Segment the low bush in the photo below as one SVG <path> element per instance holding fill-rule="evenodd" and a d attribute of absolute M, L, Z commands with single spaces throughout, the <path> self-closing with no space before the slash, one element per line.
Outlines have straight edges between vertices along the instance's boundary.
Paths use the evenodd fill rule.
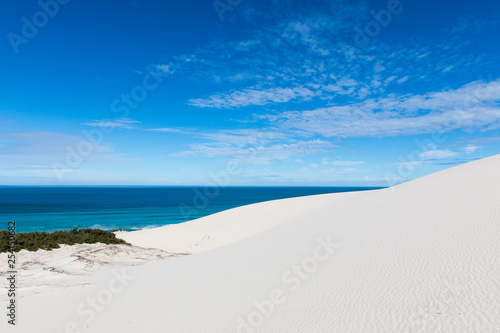
<path fill-rule="evenodd" d="M 22 233 L 16 234 L 15 239 L 16 240 L 15 247 L 15 252 L 25 249 L 31 251 L 35 251 L 39 249 L 47 250 L 51 250 L 55 248 L 59 248 L 61 244 L 73 245 L 86 243 L 89 244 L 95 243 L 114 244 L 129 244 L 123 240 L 119 239 L 111 232 L 98 229 L 88 229 L 73 229 L 69 231 L 43 232 L 38 232 Z M 0 230 L 0 252 L 5 252 L 9 251 L 9 233 L 5 230 Z"/>

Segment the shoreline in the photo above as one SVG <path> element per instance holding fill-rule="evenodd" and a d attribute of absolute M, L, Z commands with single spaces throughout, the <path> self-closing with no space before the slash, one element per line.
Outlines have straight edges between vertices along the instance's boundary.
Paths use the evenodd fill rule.
<path fill-rule="evenodd" d="M 68 231 L 75 228 L 91 228 L 109 231 L 116 229 L 126 229 L 132 231 L 140 229 L 149 229 L 166 225 L 182 223 L 245 205 L 280 199 L 326 193 L 336 193 L 348 190 L 363 190 L 367 187 L 232 187 L 220 188 L 220 193 L 215 197 L 204 197 L 204 186 L 178 187 L 151 187 L 147 188 L 137 187 L 133 188 L 113 187 L 41 187 L 25 188 L 13 187 L 8 190 L 0 191 L 0 219 L 18 221 L 17 232 L 43 232 Z M 15 208 L 11 208 L 20 200 L 28 204 Z M 45 195 L 51 198 L 39 202 Z M 118 200 L 109 202 L 116 195 Z"/>

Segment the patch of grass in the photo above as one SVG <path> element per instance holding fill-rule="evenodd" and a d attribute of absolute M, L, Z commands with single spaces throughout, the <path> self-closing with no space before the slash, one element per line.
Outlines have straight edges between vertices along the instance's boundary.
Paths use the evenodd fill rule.
<path fill-rule="evenodd" d="M 22 233 L 16 234 L 16 238 L 15 251 L 17 252 L 23 249 L 31 251 L 35 251 L 39 249 L 48 250 L 59 248 L 61 244 L 73 245 L 86 243 L 89 244 L 97 243 L 112 244 L 122 244 L 131 245 L 123 240 L 119 239 L 111 232 L 98 229 L 88 229 L 73 229 L 69 231 L 43 232 L 38 232 Z M 9 233 L 5 230 L 0 230 L 0 252 L 5 252 L 9 251 Z"/>

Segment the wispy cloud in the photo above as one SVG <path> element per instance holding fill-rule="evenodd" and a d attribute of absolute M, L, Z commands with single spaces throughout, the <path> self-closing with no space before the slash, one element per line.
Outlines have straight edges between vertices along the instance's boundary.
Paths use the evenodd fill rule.
<path fill-rule="evenodd" d="M 185 133 L 185 131 L 180 129 L 172 128 L 149 128 L 144 130 L 151 131 L 167 133 Z"/>
<path fill-rule="evenodd" d="M 144 128 L 138 125 L 143 123 L 140 121 L 128 118 L 119 118 L 117 119 L 111 119 L 95 120 L 88 122 L 84 123 L 84 125 L 95 127 L 115 128 L 126 129 L 131 129 L 149 131 L 167 133 L 187 133 L 193 130 L 192 128 L 172 128 L 168 127 L 150 128 Z"/>
<path fill-rule="evenodd" d="M 397 83 L 400 84 L 404 83 L 404 82 L 408 81 L 409 76 L 408 78 L 408 76 L 405 76 L 397 80 Z"/>
<path fill-rule="evenodd" d="M 75 147 L 84 139 L 78 136 L 65 134 L 64 133 L 43 131 L 27 131 L 23 132 L 4 132 L 0 134 L 0 138 L 4 140 L 4 144 L 0 147 L 0 155 L 17 155 L 36 156 L 39 160 L 43 155 L 49 159 L 54 158 L 54 156 L 62 156 L 68 153 L 68 148 Z M 94 152 L 108 152 L 112 151 L 111 147 L 103 145 L 93 147 Z"/>
<path fill-rule="evenodd" d="M 155 65 L 156 70 L 161 74 L 166 75 L 172 74 L 175 72 L 174 65 L 172 64 L 158 64 L 160 65 Z"/>
<path fill-rule="evenodd" d="M 362 161 L 333 161 L 331 164 L 335 166 L 342 167 L 347 167 L 362 164 L 366 162 Z"/>
<path fill-rule="evenodd" d="M 132 124 L 137 124 L 142 122 L 128 118 L 117 118 L 115 119 L 114 119 L 93 120 L 89 122 L 84 123 L 84 125 L 95 127 L 119 128 L 126 129 L 135 129 L 138 128 Z"/>
<path fill-rule="evenodd" d="M 482 144 L 495 143 L 500 142 L 500 136 L 485 136 L 483 137 L 467 138 L 463 138 L 458 141 L 462 143 L 466 143 L 474 145 L 477 144 Z"/>
<path fill-rule="evenodd" d="M 429 160 L 444 159 L 458 155 L 459 153 L 453 151 L 447 150 L 431 150 L 429 151 L 425 151 L 420 154 L 420 158 L 423 160 Z"/>
<path fill-rule="evenodd" d="M 500 128 L 500 107 L 497 103 L 500 99 L 500 80 L 487 83 L 478 81 L 472 82 L 457 89 L 433 92 L 422 95 L 407 95 L 374 99 L 369 99 L 361 103 L 339 106 L 335 106 L 305 111 L 288 111 L 277 114 L 270 114 L 258 117 L 272 122 L 281 121 L 284 127 L 297 129 L 327 137 L 395 136 L 450 131 L 456 129 L 475 129 L 492 130 Z"/>
<path fill-rule="evenodd" d="M 471 154 L 475 152 L 477 150 L 481 148 L 480 146 L 472 145 L 466 145 L 468 146 L 464 147 L 464 150 L 466 154 Z"/>
<path fill-rule="evenodd" d="M 69 158 L 73 159 L 78 157 L 76 152 L 79 146 L 82 142 L 86 142 L 86 138 L 78 136 L 55 132 L 39 131 L 28 131 L 26 132 L 5 132 L 0 134 L 3 143 L 0 147 L 0 177 L 7 177 L 10 175 L 16 175 L 20 180 L 25 179 L 28 184 L 32 181 L 36 183 L 38 178 L 44 178 L 51 179 L 56 182 L 60 182 L 54 170 L 53 162 L 64 162 Z M 78 168 L 62 168 L 57 171 L 62 172 L 66 171 L 69 176 L 67 180 L 75 179 L 89 171 L 84 170 L 93 167 L 98 168 L 104 165 L 123 165 L 140 161 L 140 159 L 135 157 L 131 157 L 126 154 L 114 153 L 112 148 L 103 142 L 101 145 L 92 145 L 92 152 L 94 153 L 87 156 L 85 162 Z M 7 179 L 6 183 L 11 183 Z"/>
<path fill-rule="evenodd" d="M 225 94 L 213 95 L 206 99 L 190 99 L 189 104 L 199 107 L 222 108 L 227 108 L 240 107 L 252 105 L 264 105 L 270 103 L 279 103 L 288 102 L 292 100 L 301 101 L 309 100 L 314 96 L 314 92 L 307 88 L 303 87 L 296 87 L 294 88 L 273 88 L 261 90 L 249 89 L 242 91 L 238 91 Z"/>
<path fill-rule="evenodd" d="M 248 157 L 250 163 L 256 157 L 265 158 L 266 161 L 276 159 L 281 160 L 296 156 L 314 154 L 326 151 L 335 147 L 335 145 L 327 141 L 317 139 L 308 141 L 299 141 L 292 143 L 281 143 L 267 144 L 260 146 L 244 146 L 225 143 L 210 143 L 194 144 L 190 145 L 190 150 L 174 154 L 174 156 L 193 156 L 216 157 Z"/>
<path fill-rule="evenodd" d="M 234 129 L 232 130 L 222 130 L 211 132 L 204 132 L 198 133 L 199 137 L 212 141 L 219 144 L 225 144 L 243 146 L 250 145 L 254 147 L 258 145 L 262 145 L 270 142 L 274 142 L 277 140 L 289 138 L 289 135 L 276 130 L 266 129 Z"/>

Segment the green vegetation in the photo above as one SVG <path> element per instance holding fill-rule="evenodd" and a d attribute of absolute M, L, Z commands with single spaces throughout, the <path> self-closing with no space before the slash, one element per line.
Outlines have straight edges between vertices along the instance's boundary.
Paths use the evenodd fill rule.
<path fill-rule="evenodd" d="M 130 245 L 123 240 L 119 239 L 111 232 L 98 229 L 73 229 L 69 231 L 43 232 L 20 233 L 15 236 L 16 241 L 15 248 L 15 252 L 25 249 L 31 251 L 35 251 L 39 249 L 50 250 L 61 247 L 58 245 L 65 244 L 70 245 L 87 243 L 122 244 Z M 0 230 L 0 252 L 5 252 L 9 251 L 9 242 L 10 234 L 5 230 Z"/>

